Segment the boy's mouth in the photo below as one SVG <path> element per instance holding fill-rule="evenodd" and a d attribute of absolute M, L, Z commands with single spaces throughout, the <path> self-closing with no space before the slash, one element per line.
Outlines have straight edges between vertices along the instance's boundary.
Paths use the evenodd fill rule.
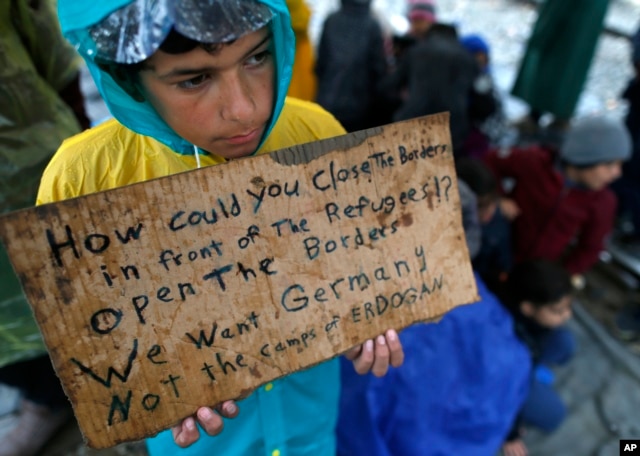
<path fill-rule="evenodd" d="M 234 145 L 241 145 L 249 143 L 255 141 L 259 136 L 261 129 L 257 128 L 248 132 L 233 136 L 223 139 L 228 143 Z"/>

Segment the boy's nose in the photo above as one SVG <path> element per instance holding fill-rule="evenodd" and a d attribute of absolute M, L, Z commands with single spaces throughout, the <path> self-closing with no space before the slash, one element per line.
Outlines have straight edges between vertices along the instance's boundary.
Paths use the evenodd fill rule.
<path fill-rule="evenodd" d="M 220 92 L 221 103 L 220 112 L 223 119 L 233 121 L 245 120 L 255 111 L 255 105 L 252 92 L 249 85 L 239 75 L 234 75 L 225 79 L 225 82 Z"/>

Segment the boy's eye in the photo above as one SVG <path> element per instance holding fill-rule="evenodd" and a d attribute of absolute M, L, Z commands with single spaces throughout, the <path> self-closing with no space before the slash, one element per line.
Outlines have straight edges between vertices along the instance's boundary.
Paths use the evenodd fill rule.
<path fill-rule="evenodd" d="M 271 51 L 267 49 L 252 56 L 247 59 L 247 64 L 250 66 L 259 66 L 265 62 L 271 55 Z"/>
<path fill-rule="evenodd" d="M 206 81 L 207 77 L 206 75 L 202 74 L 187 80 L 179 82 L 177 85 L 181 88 L 187 89 L 191 89 L 199 87 L 202 84 Z"/>

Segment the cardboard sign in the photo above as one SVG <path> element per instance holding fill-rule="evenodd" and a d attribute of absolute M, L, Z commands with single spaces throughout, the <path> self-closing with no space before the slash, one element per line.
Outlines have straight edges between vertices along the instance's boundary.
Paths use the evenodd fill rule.
<path fill-rule="evenodd" d="M 58 374 L 69 397 L 88 446 L 102 448 L 156 434 L 195 412 L 198 407 L 245 396 L 259 385 L 339 355 L 351 347 L 388 330 L 439 317 L 457 305 L 478 300 L 465 240 L 446 113 L 318 142 L 5 215 L 0 218 L 0 234 L 29 299 Z"/>

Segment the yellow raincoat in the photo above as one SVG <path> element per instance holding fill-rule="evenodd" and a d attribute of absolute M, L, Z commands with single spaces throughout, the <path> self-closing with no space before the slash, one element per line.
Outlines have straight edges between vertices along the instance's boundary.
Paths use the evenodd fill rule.
<path fill-rule="evenodd" d="M 66 140 L 47 168 L 43 177 L 37 199 L 38 205 L 123 186 L 177 173 L 197 169 L 195 155 L 184 155 L 176 153 L 152 137 L 136 134 L 113 119 Z M 292 98 L 286 98 L 283 110 L 272 131 L 259 150 L 258 154 L 266 153 L 295 145 L 344 134 L 344 130 L 334 117 L 315 104 Z M 206 166 L 224 163 L 225 159 L 215 155 L 200 155 L 201 165 Z"/>
<path fill-rule="evenodd" d="M 292 25 L 295 34 L 296 40 L 295 61 L 293 69 L 293 74 L 288 93 L 289 96 L 296 97 L 305 100 L 314 101 L 316 96 L 317 84 L 316 78 L 314 70 L 315 60 L 313 47 L 308 34 L 308 28 L 311 15 L 311 11 L 304 0 L 287 0 L 286 2 L 290 12 Z"/>

